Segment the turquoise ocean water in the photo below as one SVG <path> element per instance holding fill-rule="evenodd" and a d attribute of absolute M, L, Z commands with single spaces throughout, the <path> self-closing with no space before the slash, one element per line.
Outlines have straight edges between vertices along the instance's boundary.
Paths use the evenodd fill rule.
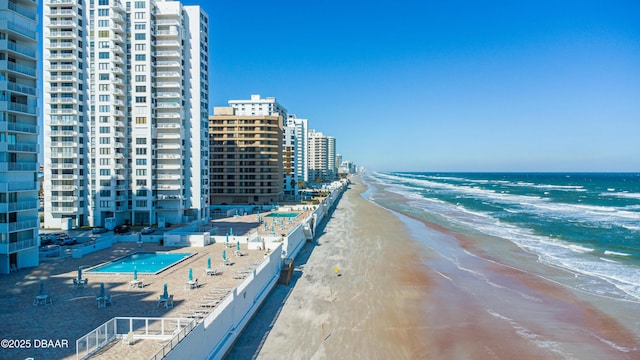
<path fill-rule="evenodd" d="M 391 173 L 369 172 L 362 178 L 369 186 L 367 197 L 385 207 L 456 231 L 481 233 L 514 243 L 522 250 L 535 255 L 541 263 L 565 269 L 585 279 L 580 289 L 587 291 L 632 301 L 640 301 L 640 173 Z M 392 192 L 396 197 L 380 196 L 383 192 Z"/>

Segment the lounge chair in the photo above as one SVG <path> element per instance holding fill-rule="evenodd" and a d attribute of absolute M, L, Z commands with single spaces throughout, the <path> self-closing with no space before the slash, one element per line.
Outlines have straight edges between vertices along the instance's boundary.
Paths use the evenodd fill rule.
<path fill-rule="evenodd" d="M 15 264 L 11 264 L 10 267 L 10 272 L 17 272 L 18 270 L 17 265 Z"/>
<path fill-rule="evenodd" d="M 135 342 L 134 338 L 134 334 L 133 331 L 129 331 L 126 337 L 123 337 L 123 340 L 122 345 L 131 345 Z"/>
<path fill-rule="evenodd" d="M 173 300 L 173 295 L 170 295 L 168 300 L 165 303 L 165 308 L 173 308 L 174 305 Z"/>

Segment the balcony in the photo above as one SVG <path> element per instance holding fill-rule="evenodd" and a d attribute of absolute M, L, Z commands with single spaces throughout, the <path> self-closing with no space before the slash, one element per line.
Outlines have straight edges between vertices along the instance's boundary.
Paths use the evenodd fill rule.
<path fill-rule="evenodd" d="M 0 254 L 9 254 L 17 252 L 23 250 L 37 247 L 38 245 L 37 239 L 30 239 L 26 240 L 8 243 L 0 243 Z"/>
<path fill-rule="evenodd" d="M 18 73 L 32 77 L 35 77 L 36 73 L 35 62 L 34 63 L 34 67 L 31 67 L 14 63 L 15 62 L 10 62 L 6 60 L 0 60 L 0 70 L 7 70 L 13 72 Z"/>

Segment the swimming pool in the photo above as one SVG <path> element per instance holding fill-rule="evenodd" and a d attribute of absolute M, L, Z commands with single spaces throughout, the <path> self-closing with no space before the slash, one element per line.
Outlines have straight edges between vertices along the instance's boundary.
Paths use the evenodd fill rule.
<path fill-rule="evenodd" d="M 299 213 L 293 212 L 281 212 L 277 213 L 271 213 L 267 215 L 266 216 L 266 217 L 285 218 L 293 218 L 297 217 Z"/>
<path fill-rule="evenodd" d="M 90 273 L 133 273 L 135 269 L 139 273 L 145 273 L 156 274 L 188 258 L 195 254 L 189 253 L 177 253 L 155 252 L 138 252 L 112 261 L 108 263 L 97 266 L 86 271 Z"/>

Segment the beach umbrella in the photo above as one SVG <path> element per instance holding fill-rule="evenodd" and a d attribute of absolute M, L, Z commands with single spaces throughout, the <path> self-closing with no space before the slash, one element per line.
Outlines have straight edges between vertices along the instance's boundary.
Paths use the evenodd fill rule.
<path fill-rule="evenodd" d="M 226 249 L 224 249 L 222 253 L 222 257 L 223 261 L 227 261 Z"/>
<path fill-rule="evenodd" d="M 229 233 L 227 233 L 226 236 L 226 242 L 228 245 L 229 241 Z"/>
<path fill-rule="evenodd" d="M 137 278 L 138 273 L 137 275 L 137 271 L 138 270 L 134 269 L 133 276 L 133 280 L 137 280 L 138 276 Z"/>
<path fill-rule="evenodd" d="M 238 239 L 236 246 L 236 250 L 239 251 L 241 250 L 240 242 Z"/>
<path fill-rule="evenodd" d="M 105 292 L 104 283 L 100 283 L 100 292 L 99 297 L 100 297 L 104 298 L 105 296 Z"/>
<path fill-rule="evenodd" d="M 189 281 L 192 281 L 193 280 L 193 276 L 192 269 L 190 266 L 189 271 Z"/>
<path fill-rule="evenodd" d="M 207 269 L 210 269 L 211 267 L 211 259 L 212 258 L 208 257 L 207 264 Z"/>
<path fill-rule="evenodd" d="M 82 280 L 82 270 L 81 266 L 78 266 L 78 281 Z"/>
<path fill-rule="evenodd" d="M 231 227 L 229 232 L 232 236 L 233 234 L 233 230 Z"/>
<path fill-rule="evenodd" d="M 40 280 L 39 287 L 39 295 L 44 295 L 44 280 Z"/>
<path fill-rule="evenodd" d="M 164 283 L 164 291 L 162 297 L 165 298 L 169 298 L 168 290 L 167 285 L 167 283 Z"/>

